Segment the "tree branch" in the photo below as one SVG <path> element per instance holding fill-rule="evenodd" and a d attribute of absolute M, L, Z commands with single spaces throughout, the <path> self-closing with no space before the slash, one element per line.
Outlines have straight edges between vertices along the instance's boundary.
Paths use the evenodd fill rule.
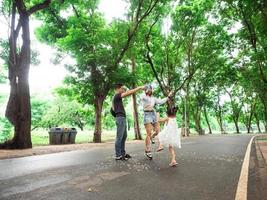
<path fill-rule="evenodd" d="M 17 8 L 20 15 L 27 14 L 26 6 L 25 5 L 23 1 L 24 0 L 15 0 L 15 3 Z"/>
<path fill-rule="evenodd" d="M 129 27 L 128 34 L 128 38 L 121 51 L 118 57 L 115 61 L 114 65 L 117 66 L 120 62 L 122 59 L 124 55 L 128 49 L 136 31 L 141 23 L 152 11 L 156 5 L 159 1 L 159 0 L 152 0 L 150 5 L 151 5 L 153 1 L 154 1 L 153 5 L 149 7 L 140 19 L 139 18 L 138 14 L 139 16 L 141 12 L 141 8 L 144 0 L 140 0 L 138 5 L 136 17 L 133 19 L 137 19 L 138 20 L 134 22 L 134 25 L 132 29 L 130 28 Z"/>
<path fill-rule="evenodd" d="M 190 75 L 186 77 L 183 81 L 181 85 L 177 88 L 175 90 L 173 93 L 175 95 L 182 87 L 183 89 L 184 84 L 188 81 L 191 80 L 196 72 L 200 67 L 201 66 L 197 67 L 191 74 L 188 74 Z"/>
<path fill-rule="evenodd" d="M 76 8 L 72 3 L 71 5 L 74 11 L 77 18 L 80 18 L 80 14 L 78 12 Z"/>
<path fill-rule="evenodd" d="M 28 10 L 28 15 L 30 15 L 38 11 L 48 7 L 51 2 L 51 0 L 44 0 L 44 2 L 37 4 L 32 7 Z"/>
<path fill-rule="evenodd" d="M 17 40 L 18 35 L 21 28 L 21 19 L 20 17 L 16 28 L 14 31 L 14 39 Z"/>
<path fill-rule="evenodd" d="M 150 55 L 151 49 L 149 45 L 149 40 L 152 30 L 154 26 L 157 22 L 158 21 L 158 17 L 157 16 L 155 20 L 150 27 L 148 34 L 145 37 L 145 42 L 147 43 L 145 43 L 147 50 L 146 57 L 145 61 L 149 64 L 158 83 L 162 92 L 165 94 L 163 95 L 168 95 L 167 92 L 166 90 L 165 92 L 165 86 L 163 81 L 161 81 L 155 68 L 154 64 Z"/>

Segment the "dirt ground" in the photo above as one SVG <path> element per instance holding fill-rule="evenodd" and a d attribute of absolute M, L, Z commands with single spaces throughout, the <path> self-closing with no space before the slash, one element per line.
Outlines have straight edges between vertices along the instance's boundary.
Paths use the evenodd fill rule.
<path fill-rule="evenodd" d="M 98 143 L 100 144 L 94 143 L 75 144 L 61 145 L 53 145 L 43 146 L 33 147 L 32 149 L 18 150 L 0 150 L 0 159 L 5 159 L 22 157 L 29 156 L 39 155 L 55 153 L 70 151 L 77 150 L 88 150 L 93 148 L 97 148 L 109 145 L 114 145 L 114 142 L 108 142 L 104 143 Z M 129 141 L 126 143 L 143 143 L 143 141 Z"/>
<path fill-rule="evenodd" d="M 265 162 L 267 165 L 267 136 L 261 136 L 261 138 L 258 138 L 260 139 L 256 141 L 260 151 Z"/>

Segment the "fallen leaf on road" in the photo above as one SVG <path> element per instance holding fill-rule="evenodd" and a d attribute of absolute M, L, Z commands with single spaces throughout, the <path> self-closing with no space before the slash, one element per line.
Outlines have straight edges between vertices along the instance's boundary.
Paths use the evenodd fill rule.
<path fill-rule="evenodd" d="M 99 191 L 95 188 L 93 188 L 89 187 L 87 191 L 90 192 L 97 192 Z"/>

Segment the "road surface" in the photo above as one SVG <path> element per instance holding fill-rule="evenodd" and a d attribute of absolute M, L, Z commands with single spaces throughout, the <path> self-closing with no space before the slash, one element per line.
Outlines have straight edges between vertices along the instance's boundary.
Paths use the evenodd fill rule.
<path fill-rule="evenodd" d="M 114 161 L 113 156 L 114 148 L 113 144 L 108 144 L 103 147 L 95 148 L 91 150 L 76 151 L 20 158 L 0 160 L 0 200 L 12 199 L 17 200 L 21 199 L 30 200 L 44 199 L 55 200 L 83 200 L 87 199 L 94 200 L 151 200 L 203 200 L 234 200 L 236 189 L 245 152 L 252 135 L 219 135 L 215 136 L 205 136 L 188 138 L 182 139 L 182 149 L 177 149 L 177 160 L 179 165 L 173 169 L 168 166 L 169 158 L 167 149 L 159 153 L 154 153 L 154 159 L 150 161 L 143 157 L 143 142 L 139 142 L 127 144 L 127 150 L 134 157 L 127 161 Z M 157 146 L 153 146 L 154 152 Z"/>

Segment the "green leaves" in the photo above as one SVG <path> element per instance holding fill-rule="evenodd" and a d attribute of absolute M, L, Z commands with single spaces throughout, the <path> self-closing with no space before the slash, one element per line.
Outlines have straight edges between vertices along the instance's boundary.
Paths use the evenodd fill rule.
<path fill-rule="evenodd" d="M 165 93 L 170 89 L 177 93 L 177 97 L 182 95 L 181 90 L 191 96 L 186 104 L 192 106 L 190 111 L 198 120 L 204 107 L 213 115 L 217 116 L 222 130 L 223 120 L 230 113 L 235 115 L 250 94 L 257 94 L 259 107 L 264 107 L 267 101 L 266 93 L 266 58 L 267 46 L 264 7 L 260 4 L 251 0 L 214 1 L 210 0 L 187 0 L 175 1 L 163 0 L 143 1 L 135 0 L 127 1 L 130 5 L 127 15 L 127 20 L 114 20 L 108 24 L 97 9 L 98 1 L 67 0 L 60 4 L 53 2 L 50 8 L 36 16 L 44 22 L 42 26 L 36 30 L 39 39 L 57 47 L 59 51 L 72 56 L 76 60 L 75 64 L 66 66 L 71 73 L 65 80 L 65 86 L 57 91 L 61 94 L 68 96 L 85 105 L 93 104 L 98 99 L 104 99 L 110 94 L 113 84 L 117 82 L 125 83 L 129 87 L 138 84 L 143 84 L 155 81 L 156 76 Z M 225 100 L 225 88 L 232 91 L 233 98 L 232 105 L 229 99 Z M 165 30 L 169 34 L 164 34 L 163 29 L 166 22 L 170 25 L 169 30 Z M 151 62 L 147 61 L 150 56 Z"/>

